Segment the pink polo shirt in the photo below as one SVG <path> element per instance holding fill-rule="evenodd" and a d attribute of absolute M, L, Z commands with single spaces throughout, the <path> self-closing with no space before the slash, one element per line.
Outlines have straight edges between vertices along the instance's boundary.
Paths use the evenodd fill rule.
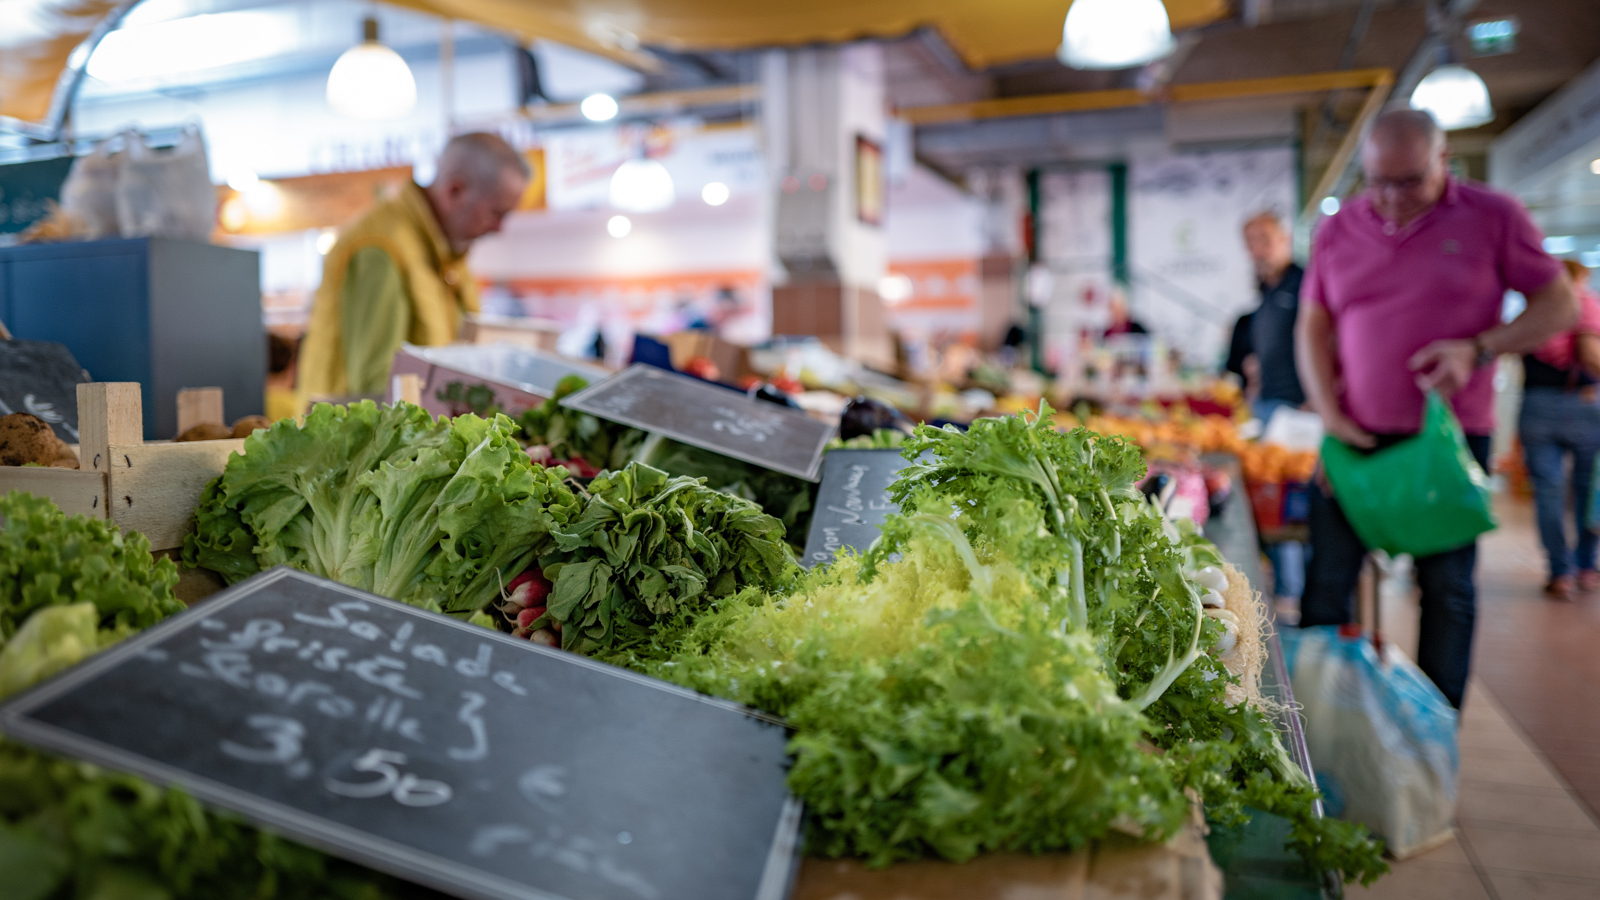
<path fill-rule="evenodd" d="M 1364 195 L 1321 224 L 1302 290 L 1302 303 L 1322 304 L 1331 314 L 1336 332 L 1344 411 L 1360 426 L 1375 433 L 1408 434 L 1419 430 L 1424 400 L 1406 363 L 1414 353 L 1437 339 L 1470 339 L 1499 323 L 1506 290 L 1532 293 L 1562 274 L 1561 264 L 1542 250 L 1542 236 L 1516 199 L 1479 185 L 1451 180 L 1437 205 L 1402 229 L 1384 220 Z M 1451 400 L 1466 434 L 1489 435 L 1494 427 L 1492 373 L 1486 366 Z"/>

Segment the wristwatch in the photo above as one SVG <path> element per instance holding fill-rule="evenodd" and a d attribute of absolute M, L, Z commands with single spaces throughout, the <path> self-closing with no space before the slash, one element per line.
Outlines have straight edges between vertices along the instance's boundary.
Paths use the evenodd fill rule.
<path fill-rule="evenodd" d="M 1475 368 L 1482 368 L 1494 362 L 1496 355 L 1487 348 L 1483 340 L 1481 335 L 1472 337 L 1472 344 L 1476 352 Z"/>

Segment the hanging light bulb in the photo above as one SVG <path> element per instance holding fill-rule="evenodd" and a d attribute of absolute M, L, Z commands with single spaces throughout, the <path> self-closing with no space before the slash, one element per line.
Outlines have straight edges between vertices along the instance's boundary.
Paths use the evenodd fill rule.
<path fill-rule="evenodd" d="M 1416 87 L 1410 98 L 1410 104 L 1413 108 L 1429 112 L 1443 130 L 1450 131 L 1477 127 L 1493 120 L 1494 114 L 1488 90 L 1482 78 L 1471 70 L 1458 64 L 1447 62 L 1428 74 Z"/>
<path fill-rule="evenodd" d="M 364 42 L 347 50 L 338 58 L 329 74 L 326 95 L 330 107 L 342 115 L 362 120 L 385 120 L 405 116 L 415 108 L 417 95 L 416 84 L 411 71 L 399 54 L 379 42 L 377 19 L 368 16 L 363 23 Z"/>
<path fill-rule="evenodd" d="M 1057 53 L 1058 59 L 1067 66 L 1080 69 L 1119 69 L 1142 65 L 1164 57 L 1172 51 L 1174 43 L 1167 11 L 1161 0 L 1074 0 L 1067 13 L 1063 29 L 1063 41 Z"/>
<path fill-rule="evenodd" d="M 640 213 L 656 212 L 670 207 L 675 202 L 675 188 L 669 172 L 659 161 L 643 158 L 627 160 L 619 166 L 611 180 L 609 190 L 609 201 L 612 206 L 625 211 Z"/>

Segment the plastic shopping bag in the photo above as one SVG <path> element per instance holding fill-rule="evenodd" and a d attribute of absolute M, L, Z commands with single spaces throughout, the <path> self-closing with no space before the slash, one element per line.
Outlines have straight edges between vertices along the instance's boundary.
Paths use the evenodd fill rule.
<path fill-rule="evenodd" d="M 1293 694 L 1300 707 L 1310 758 L 1331 815 L 1363 824 L 1386 840 L 1390 852 L 1399 860 L 1432 848 L 1449 836 L 1457 802 L 1458 780 L 1457 713 L 1433 684 L 1400 650 L 1386 643 L 1381 657 L 1371 641 L 1361 636 L 1342 636 L 1338 625 L 1281 630 Z"/>
<path fill-rule="evenodd" d="M 116 205 L 116 190 L 118 167 L 112 145 L 117 138 L 113 137 L 101 141 L 87 154 L 75 160 L 61 190 L 61 205 L 64 212 L 81 224 L 83 240 L 97 240 L 118 237 L 120 233 Z"/>
<path fill-rule="evenodd" d="M 139 134 L 127 132 L 125 148 L 118 157 L 118 177 L 116 189 L 116 207 L 120 233 L 124 237 L 158 237 L 199 241 L 207 241 L 215 226 L 216 196 L 210 177 L 205 144 L 197 126 L 186 126 L 175 147 L 164 150 L 152 149 Z"/>
<path fill-rule="evenodd" d="M 1368 549 L 1380 549 L 1392 555 L 1426 556 L 1465 546 L 1481 534 L 1496 527 L 1486 473 L 1472 456 L 1458 420 L 1437 393 L 1429 392 L 1420 434 L 1389 447 L 1369 454 L 1346 445 L 1331 436 L 1323 439 L 1322 464 L 1346 518 Z"/>

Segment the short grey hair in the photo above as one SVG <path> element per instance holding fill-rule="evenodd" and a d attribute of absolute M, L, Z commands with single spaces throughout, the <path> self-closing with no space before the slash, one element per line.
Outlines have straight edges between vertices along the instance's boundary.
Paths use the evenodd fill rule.
<path fill-rule="evenodd" d="M 1416 139 L 1425 140 L 1431 149 L 1442 149 L 1446 141 L 1444 131 L 1428 111 L 1397 104 L 1380 113 L 1374 121 L 1366 139 L 1371 143 L 1386 144 L 1397 140 Z"/>
<path fill-rule="evenodd" d="M 458 135 L 449 141 L 438 158 L 436 181 L 459 176 L 475 189 L 495 185 L 506 171 L 514 171 L 525 179 L 531 178 L 532 172 L 528 161 L 500 136 L 489 132 L 475 132 Z"/>

